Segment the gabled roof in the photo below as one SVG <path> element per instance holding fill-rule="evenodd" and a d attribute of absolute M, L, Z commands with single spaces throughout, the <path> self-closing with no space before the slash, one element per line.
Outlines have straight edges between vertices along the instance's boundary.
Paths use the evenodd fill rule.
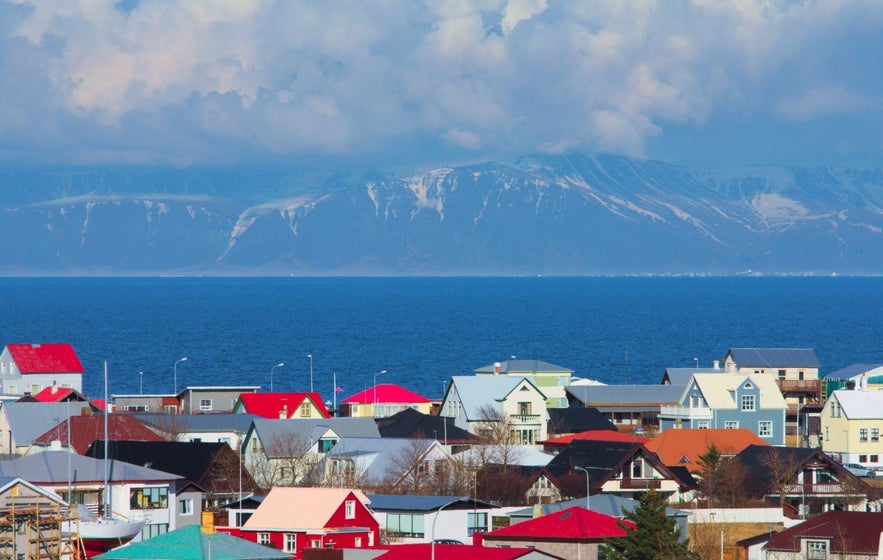
<path fill-rule="evenodd" d="M 479 421 L 484 419 L 481 413 L 484 406 L 502 413 L 502 402 L 523 383 L 527 383 L 545 399 L 545 395 L 527 377 L 502 375 L 483 375 L 481 376 L 455 376 L 451 378 L 451 384 L 455 389 L 462 405 L 464 413 L 468 421 Z M 450 394 L 450 387 L 447 394 Z"/>
<path fill-rule="evenodd" d="M 529 539 L 546 542 L 552 541 L 563 542 L 596 542 L 608 538 L 627 536 L 627 532 L 619 523 L 634 527 L 633 522 L 593 511 L 577 506 L 565 510 L 547 514 L 530 520 L 520 522 L 485 534 L 485 540 L 504 540 Z"/>
<path fill-rule="evenodd" d="M 624 512 L 631 512 L 641 504 L 638 500 L 605 493 L 592 495 L 590 499 L 590 510 L 616 517 L 622 517 Z M 586 501 L 584 497 L 551 504 L 545 504 L 541 506 L 544 514 L 548 513 L 559 512 L 574 506 L 585 506 Z M 666 507 L 666 515 L 670 517 L 686 517 L 690 515 L 688 511 Z M 533 517 L 533 507 L 510 512 L 510 517 Z"/>
<path fill-rule="evenodd" d="M 632 457 L 640 455 L 653 465 L 656 470 L 682 485 L 688 485 L 693 482 L 675 474 L 654 454 L 650 452 L 640 443 L 626 442 L 612 442 L 585 440 L 576 440 L 560 451 L 546 467 L 548 471 L 559 475 L 573 472 L 574 467 L 578 466 L 587 469 L 593 487 L 599 487 L 614 476 L 619 469 Z"/>
<path fill-rule="evenodd" d="M 41 402 L 60 402 L 73 401 L 84 402 L 89 399 L 74 389 L 70 388 L 58 387 L 56 384 L 45 388 L 33 396 L 36 401 Z"/>
<path fill-rule="evenodd" d="M 850 379 L 867 372 L 870 377 L 875 377 L 883 374 L 883 364 L 877 363 L 856 363 L 836 371 L 825 374 L 824 377 L 828 379 Z"/>
<path fill-rule="evenodd" d="M 665 369 L 661 382 L 661 384 L 676 385 L 685 385 L 689 383 L 693 375 L 697 373 L 724 373 L 723 368 L 707 368 L 685 367 L 670 367 Z"/>
<path fill-rule="evenodd" d="M 572 385 L 567 387 L 567 392 L 582 403 L 591 406 L 627 405 L 631 408 L 640 407 L 655 408 L 662 404 L 673 404 L 678 402 L 685 386 L 675 385 L 647 384 L 649 385 Z"/>
<path fill-rule="evenodd" d="M 395 384 L 378 384 L 375 386 L 364 390 L 348 397 L 341 402 L 344 404 L 371 404 L 375 403 L 382 404 L 421 404 L 433 402 L 430 399 Z"/>
<path fill-rule="evenodd" d="M 396 437 L 401 438 L 422 437 L 434 437 L 440 441 L 449 442 L 470 442 L 479 439 L 475 435 L 454 425 L 454 418 L 425 414 L 411 408 L 407 408 L 389 417 L 375 419 L 379 431 L 382 437 Z"/>
<path fill-rule="evenodd" d="M 137 560 L 160 559 L 191 560 L 277 560 L 290 559 L 291 555 L 268 546 L 260 545 L 244 539 L 220 532 L 204 532 L 199 525 L 191 525 L 153 537 L 146 541 L 131 543 L 94 557 L 103 560 Z"/>
<path fill-rule="evenodd" d="M 271 419 L 278 419 L 283 412 L 286 418 L 290 418 L 299 414 L 299 408 L 304 401 L 308 401 L 313 404 L 325 419 L 331 416 L 317 392 L 275 392 L 273 393 L 243 393 L 239 397 L 245 412 L 261 417 Z"/>
<path fill-rule="evenodd" d="M 103 415 L 72 416 L 58 424 L 34 440 L 34 444 L 48 446 L 54 441 L 60 441 L 64 447 L 68 445 L 68 422 L 70 422 L 69 432 L 71 440 L 70 445 L 77 454 L 84 455 L 95 440 L 103 440 L 105 436 Z M 136 419 L 126 414 L 108 414 L 107 422 L 108 428 L 107 439 L 116 440 L 135 440 L 155 442 L 165 441 L 158 435 Z"/>
<path fill-rule="evenodd" d="M 370 502 L 371 511 L 424 512 L 438 511 L 442 507 L 447 511 L 461 509 L 471 509 L 475 508 L 486 509 L 497 508 L 496 504 L 479 500 L 474 500 L 468 497 L 432 495 L 405 495 L 383 494 L 366 494 Z"/>
<path fill-rule="evenodd" d="M 85 371 L 71 344 L 67 343 L 51 343 L 47 344 L 8 344 L 7 348 L 19 371 L 23 374 L 52 373 L 81 373 Z"/>
<path fill-rule="evenodd" d="M 832 397 L 836 398 L 841 408 L 843 414 L 850 420 L 867 419 L 879 419 L 883 408 L 883 391 L 836 390 L 832 393 Z"/>
<path fill-rule="evenodd" d="M 573 370 L 569 369 L 546 362 L 538 360 L 520 360 L 514 359 L 495 363 L 473 370 L 477 374 L 494 374 L 496 370 L 496 364 L 498 363 L 500 374 L 520 374 L 531 375 L 541 373 L 572 374 Z"/>
<path fill-rule="evenodd" d="M 362 474 L 365 480 L 371 482 L 379 482 L 394 474 L 405 474 L 394 472 L 402 468 L 395 462 L 404 457 L 408 463 L 419 453 L 424 456 L 432 451 L 434 447 L 439 446 L 436 439 L 396 438 L 369 438 L 351 437 L 340 439 L 326 454 L 327 459 L 338 457 L 360 458 L 365 469 Z"/>
<path fill-rule="evenodd" d="M 556 408 L 552 408 L 548 409 L 549 417 L 549 430 L 557 433 L 570 432 L 583 432 L 589 430 L 595 430 L 600 431 L 604 430 L 615 431 L 617 428 L 609 419 L 594 407 L 578 407 Z"/>
<path fill-rule="evenodd" d="M 331 431 L 337 438 L 354 437 L 375 438 L 379 439 L 380 435 L 377 426 L 372 418 L 332 417 L 334 418 L 316 419 L 273 420 L 258 418 L 253 421 L 246 437 L 251 437 L 255 434 L 264 444 L 265 453 L 273 453 L 273 447 L 272 442 L 277 441 L 300 445 L 306 450 Z M 293 445 L 284 445 L 280 451 L 289 450 Z"/>
<path fill-rule="evenodd" d="M 79 484 L 92 483 L 102 483 L 104 479 L 104 464 L 102 460 L 70 453 L 66 451 L 46 451 L 16 459 L 0 461 L 0 476 L 12 476 L 24 478 L 37 485 L 54 485 L 67 483 L 71 472 L 75 473 L 75 482 Z M 171 482 L 183 479 L 179 476 L 153 469 L 132 465 L 121 461 L 109 460 L 108 477 L 111 482 Z"/>
<path fill-rule="evenodd" d="M 56 403 L 22 402 L 15 401 L 2 404 L 2 411 L 6 415 L 10 430 L 13 434 L 17 445 L 22 446 L 28 446 L 37 438 L 69 416 L 80 415 L 83 408 L 88 408 L 93 411 L 97 411 L 96 407 L 86 403 Z"/>
<path fill-rule="evenodd" d="M 419 560 L 429 558 L 434 554 L 435 560 L 565 560 L 562 558 L 533 548 L 521 547 L 508 547 L 504 548 L 447 544 L 416 543 L 418 544 L 398 544 L 387 547 L 378 547 L 371 550 L 386 549 L 379 555 L 374 557 L 374 560 Z"/>
<path fill-rule="evenodd" d="M 747 479 L 751 487 L 745 490 L 765 491 L 774 478 L 773 469 L 788 465 L 801 466 L 810 464 L 827 466 L 840 481 L 848 481 L 851 486 L 868 488 L 868 484 L 861 478 L 854 475 L 819 449 L 750 445 L 734 457 L 746 468 L 748 475 Z"/>
<path fill-rule="evenodd" d="M 787 404 L 777 384 L 775 376 L 763 374 L 729 374 L 725 375 L 713 374 L 696 374 L 694 379 L 709 407 L 717 410 L 726 409 L 737 410 L 742 404 L 737 402 L 735 391 L 746 382 L 760 389 L 760 398 L 757 407 L 764 410 L 787 409 Z M 689 390 L 689 386 L 682 391 L 682 399 Z"/>
<path fill-rule="evenodd" d="M 883 526 L 883 516 L 878 512 L 868 512 L 833 510 L 818 515 L 773 535 L 764 547 L 765 551 L 785 551 L 800 552 L 803 539 L 829 540 L 829 557 L 859 554 L 877 558 Z"/>
<path fill-rule="evenodd" d="M 248 530 L 319 530 L 325 527 L 333 515 L 350 495 L 366 506 L 370 501 L 359 489 L 336 488 L 273 487 L 254 513 L 242 527 Z"/>
<path fill-rule="evenodd" d="M 607 430 L 590 430 L 555 438 L 551 438 L 538 443 L 549 446 L 565 446 L 576 440 L 611 441 L 635 443 L 644 443 L 648 441 L 647 438 L 630 433 Z"/>
<path fill-rule="evenodd" d="M 510 465 L 515 465 L 525 467 L 545 467 L 555 456 L 539 450 L 533 445 L 509 445 L 504 449 L 500 446 L 477 444 L 456 454 L 456 459 L 460 464 L 478 468 L 485 464 L 492 465 L 498 465 L 503 463 L 505 454 L 505 462 Z"/>
<path fill-rule="evenodd" d="M 713 444 L 722 455 L 729 456 L 734 456 L 750 445 L 769 446 L 769 444 L 751 431 L 745 428 L 736 429 L 672 429 L 664 430 L 655 437 L 644 444 L 648 450 L 658 455 L 664 464 L 670 467 L 677 465 L 685 467 L 693 472 L 701 470 L 699 464 L 699 456 L 705 454 Z"/>
<path fill-rule="evenodd" d="M 172 429 L 183 432 L 230 432 L 244 434 L 249 430 L 254 419 L 261 418 L 255 415 L 244 413 L 239 414 L 229 413 L 197 414 L 170 414 L 163 412 L 147 412 L 143 413 L 129 413 L 144 424 L 161 431 Z"/>
<path fill-rule="evenodd" d="M 789 367 L 798 367 L 817 368 L 821 366 L 813 349 L 809 348 L 730 348 L 726 354 L 731 357 L 738 367 L 759 367 L 766 368 Z"/>

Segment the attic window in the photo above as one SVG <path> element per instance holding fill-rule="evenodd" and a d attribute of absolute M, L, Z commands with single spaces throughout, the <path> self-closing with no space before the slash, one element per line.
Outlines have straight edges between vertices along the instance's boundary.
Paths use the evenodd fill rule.
<path fill-rule="evenodd" d="M 691 462 L 687 456 L 683 456 L 679 461 L 679 463 L 684 464 Z"/>
<path fill-rule="evenodd" d="M 753 389 L 754 387 L 750 382 L 746 382 L 743 387 L 746 389 Z"/>
<path fill-rule="evenodd" d="M 529 390 L 527 386 L 522 386 L 520 389 L 520 391 L 527 391 Z"/>

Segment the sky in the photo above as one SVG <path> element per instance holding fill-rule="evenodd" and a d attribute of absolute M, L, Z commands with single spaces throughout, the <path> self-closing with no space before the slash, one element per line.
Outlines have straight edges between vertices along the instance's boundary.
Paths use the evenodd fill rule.
<path fill-rule="evenodd" d="M 0 0 L 0 165 L 200 165 L 265 164 L 411 166 L 511 160 L 528 153 L 602 152 L 691 164 L 767 164 L 877 165 L 883 154 L 883 3 L 878 0 L 665 0 L 506 0 L 204 1 Z"/>

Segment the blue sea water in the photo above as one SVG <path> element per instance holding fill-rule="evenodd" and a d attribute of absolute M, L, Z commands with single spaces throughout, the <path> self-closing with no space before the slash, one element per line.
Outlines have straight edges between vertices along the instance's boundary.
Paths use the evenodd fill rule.
<path fill-rule="evenodd" d="M 823 374 L 859 362 L 883 362 L 883 278 L 544 278 L 0 278 L 0 344 L 28 342 L 70 342 L 86 368 L 83 391 L 94 399 L 103 396 L 103 362 L 109 361 L 110 394 L 135 393 L 160 393 L 173 391 L 175 361 L 186 356 L 177 366 L 177 385 L 257 385 L 269 391 L 272 366 L 284 361 L 285 366 L 273 369 L 273 386 L 276 391 L 305 391 L 311 387 L 309 353 L 313 355 L 312 383 L 327 401 L 332 399 L 332 377 L 336 373 L 341 399 L 380 382 L 396 383 L 434 399 L 440 397 L 446 379 L 512 357 L 542 360 L 574 370 L 576 376 L 624 384 L 658 383 L 666 367 L 710 366 L 731 347 L 812 347 L 820 358 Z"/>

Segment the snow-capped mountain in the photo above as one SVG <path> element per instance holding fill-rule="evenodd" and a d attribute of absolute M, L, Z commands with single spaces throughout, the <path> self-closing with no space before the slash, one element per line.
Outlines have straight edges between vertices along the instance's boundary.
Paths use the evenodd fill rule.
<path fill-rule="evenodd" d="M 0 260 L 1 274 L 290 274 L 299 275 L 726 274 L 761 273 L 778 274 L 883 274 L 883 170 L 779 167 L 700 169 L 615 156 L 573 154 L 565 156 L 532 155 L 509 165 L 491 163 L 434 169 L 401 177 L 299 174 L 272 170 L 160 170 L 126 169 L 58 171 L 15 170 L 0 172 L 0 235 L 4 248 Z"/>

